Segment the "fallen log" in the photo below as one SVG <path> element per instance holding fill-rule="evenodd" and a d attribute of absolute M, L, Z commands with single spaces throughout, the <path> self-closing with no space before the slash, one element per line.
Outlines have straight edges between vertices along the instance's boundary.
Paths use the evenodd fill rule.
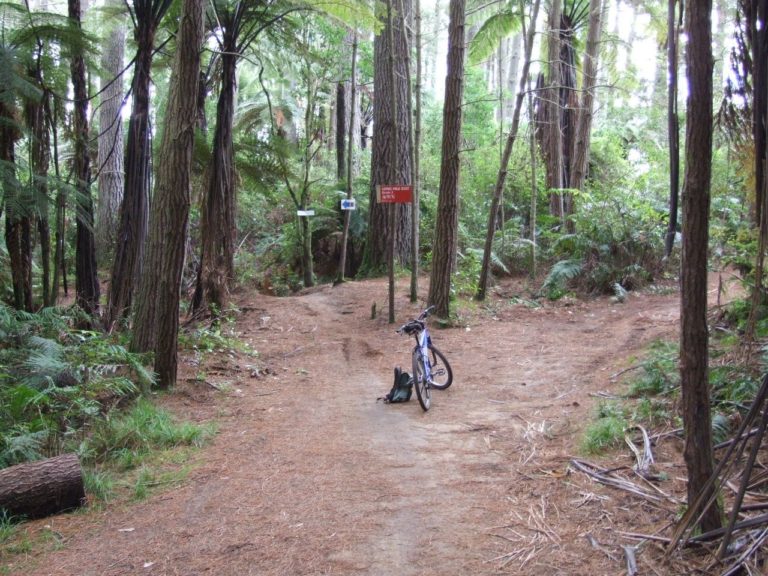
<path fill-rule="evenodd" d="M 0 470 L 0 509 L 4 509 L 10 516 L 22 516 L 28 518 L 39 518 L 81 506 L 85 498 L 83 479 L 79 460 L 77 454 L 65 454 L 59 456 L 38 461 L 13 466 Z"/>

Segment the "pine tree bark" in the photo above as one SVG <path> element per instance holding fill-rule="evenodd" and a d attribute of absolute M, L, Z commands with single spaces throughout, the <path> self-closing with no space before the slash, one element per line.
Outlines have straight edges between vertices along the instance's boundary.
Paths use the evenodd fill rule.
<path fill-rule="evenodd" d="M 768 200 L 763 192 L 765 180 L 768 176 L 768 169 L 763 160 L 768 153 L 768 117 L 765 112 L 768 107 L 768 28 L 765 24 L 768 20 L 768 0 L 756 0 L 750 3 L 750 12 L 747 16 L 752 38 L 752 77 L 753 83 L 752 124 L 755 154 L 755 223 L 759 226 L 764 220 L 761 213 L 768 208 L 766 204 Z"/>
<path fill-rule="evenodd" d="M 123 196 L 124 178 L 124 146 L 122 118 L 121 114 L 123 101 L 123 68 L 126 32 L 122 18 L 110 28 L 104 41 L 101 59 L 101 94 L 99 112 L 98 161 L 98 203 L 96 225 L 96 237 L 101 250 L 99 256 L 102 267 L 108 264 L 110 255 L 114 252 L 119 211 Z M 110 4 L 119 5 L 118 0 L 110 0 Z"/>
<path fill-rule="evenodd" d="M 411 0 L 404 0 L 401 14 L 396 11 L 393 19 L 394 27 L 392 34 L 394 38 L 395 88 L 397 100 L 394 104 L 389 96 L 392 90 L 388 71 L 390 54 L 389 30 L 385 27 L 376 37 L 374 43 L 374 83 L 376 96 L 374 100 L 371 176 L 369 223 L 363 266 L 370 272 L 380 272 L 385 269 L 387 260 L 387 240 L 390 234 L 388 212 L 390 206 L 376 202 L 376 186 L 382 184 L 411 184 L 412 171 L 410 146 L 411 106 L 407 99 L 407 71 L 405 59 L 410 57 L 406 50 L 409 43 L 402 22 L 410 18 Z M 404 266 L 410 261 L 411 232 L 410 206 L 398 203 L 395 207 L 395 257 Z M 397 111 L 397 168 L 394 172 L 391 149 L 394 145 L 391 130 L 394 107 Z"/>
<path fill-rule="evenodd" d="M 676 13 L 677 0 L 668 0 L 668 35 L 667 44 L 668 66 L 667 118 L 668 126 L 669 156 L 669 170 L 670 174 L 669 187 L 669 201 L 668 224 L 665 239 L 664 256 L 669 257 L 672 252 L 677 231 L 678 217 L 680 157 L 679 138 L 679 123 L 677 99 L 678 95 L 678 33 Z"/>
<path fill-rule="evenodd" d="M 434 312 L 440 317 L 447 318 L 450 313 L 450 293 L 452 274 L 453 254 L 458 233 L 458 213 L 460 162 L 460 150 L 464 77 L 465 27 L 465 0 L 451 0 L 449 7 L 450 18 L 448 32 L 449 36 L 445 98 L 443 113 L 442 154 L 441 163 L 440 184 L 433 251 L 433 261 L 428 302 L 436 307 Z"/>
<path fill-rule="evenodd" d="M 93 232 L 93 205 L 90 188 L 91 173 L 88 146 L 89 131 L 88 124 L 88 100 L 85 62 L 83 54 L 75 54 L 72 59 L 70 67 L 74 94 L 73 111 L 74 167 L 73 171 L 78 192 L 76 222 L 76 303 L 91 316 L 98 315 L 100 290 L 97 274 L 95 240 Z M 81 13 L 80 0 L 68 0 L 69 17 L 76 28 L 81 28 Z"/>
<path fill-rule="evenodd" d="M 710 199 L 712 144 L 712 105 L 711 0 L 686 0 L 685 28 L 689 37 L 686 55 L 686 66 L 689 89 L 687 104 L 686 143 L 686 162 L 683 201 L 683 236 L 681 278 L 681 314 L 680 365 L 683 419 L 685 434 L 684 456 L 688 472 L 687 494 L 689 503 L 693 503 L 702 491 L 714 470 L 708 373 L 707 277 L 708 234 Z M 700 529 L 705 532 L 719 528 L 721 524 L 720 506 L 715 502 L 700 519 Z"/>
<path fill-rule="evenodd" d="M 190 200 L 190 178 L 192 167 L 192 154 L 197 114 L 198 83 L 200 79 L 200 51 L 203 41 L 203 0 L 184 0 L 178 38 L 178 44 L 169 86 L 170 90 L 160 151 L 147 249 L 147 265 L 141 279 L 137 307 L 132 348 L 140 351 L 153 350 L 158 387 L 171 388 L 176 383 L 180 290 L 184 260 Z"/>
<path fill-rule="evenodd" d="M 12 516 L 24 516 L 28 518 L 40 518 L 66 510 L 76 508 L 84 504 L 85 494 L 82 473 L 78 457 L 74 454 L 67 454 L 39 461 L 13 466 L 0 470 L 0 508 Z"/>
<path fill-rule="evenodd" d="M 422 79 L 422 21 L 420 0 L 414 0 L 415 56 L 416 63 L 415 86 L 415 107 L 413 113 L 413 147 L 412 151 L 413 161 L 412 238 L 412 267 L 410 289 L 410 301 L 414 303 L 418 301 L 420 263 L 420 207 L 421 185 L 420 165 L 421 159 L 420 151 L 421 141 Z"/>

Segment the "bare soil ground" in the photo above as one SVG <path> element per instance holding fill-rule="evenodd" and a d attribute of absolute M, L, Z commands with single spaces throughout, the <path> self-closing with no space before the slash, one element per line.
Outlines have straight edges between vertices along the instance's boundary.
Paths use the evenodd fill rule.
<path fill-rule="evenodd" d="M 530 307 L 511 298 L 521 287 L 513 283 L 500 286 L 487 304 L 460 310 L 460 327 L 432 330 L 434 340 L 454 367 L 454 385 L 446 391 L 433 391 L 431 411 L 423 413 L 417 401 L 391 406 L 375 400 L 390 389 L 394 365 L 409 369 L 411 342 L 386 322 L 386 282 L 375 280 L 320 287 L 298 296 L 278 298 L 255 294 L 241 295 L 237 329 L 259 356 L 213 354 L 202 367 L 187 357 L 179 387 L 164 401 L 184 419 L 218 422 L 219 431 L 210 445 L 191 456 L 192 471 L 182 485 L 155 492 L 145 501 L 31 522 L 29 530 L 50 530 L 62 541 L 57 550 L 14 557 L 5 569 L 12 574 L 49 575 L 445 575 L 511 574 L 540 575 L 613 575 L 626 573 L 621 545 L 637 543 L 620 535 L 621 530 L 653 533 L 672 521 L 675 507 L 659 507 L 593 481 L 568 467 L 602 393 L 621 393 L 613 375 L 631 366 L 651 341 L 677 334 L 679 301 L 676 292 L 631 294 L 623 304 L 602 298 L 587 302 L 569 301 Z M 663 490 L 680 490 L 685 473 L 679 456 L 680 442 L 665 440 L 669 456 L 657 464 L 670 478 Z M 640 574 L 669 574 L 651 544 L 637 550 Z M 397 284 L 397 325 L 421 311 L 407 299 L 407 278 Z M 602 460 L 606 467 L 632 465 L 628 450 Z M 221 393 L 193 378 L 203 369 L 211 383 L 230 384 Z M 385 312 L 370 319 L 372 302 Z"/>

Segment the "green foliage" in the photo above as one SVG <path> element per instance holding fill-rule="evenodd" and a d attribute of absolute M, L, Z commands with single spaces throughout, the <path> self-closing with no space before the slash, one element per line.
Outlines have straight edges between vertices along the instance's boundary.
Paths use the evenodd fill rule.
<path fill-rule="evenodd" d="M 582 440 L 582 451 L 588 454 L 598 454 L 611 447 L 617 446 L 623 439 L 624 431 L 629 425 L 622 408 L 616 403 L 603 402 L 599 404 L 597 409 L 596 420 L 588 426 Z"/>
<path fill-rule="evenodd" d="M 94 468 L 87 468 L 83 470 L 83 480 L 85 491 L 93 501 L 106 503 L 113 498 L 115 491 L 115 481 L 113 475 L 107 471 Z"/>
<path fill-rule="evenodd" d="M 11 539 L 17 530 L 17 524 L 12 516 L 11 516 L 4 510 L 0 510 L 0 545 L 3 545 Z"/>
<path fill-rule="evenodd" d="M 625 201 L 620 205 L 617 199 L 599 199 L 595 196 L 582 194 L 578 199 L 581 207 L 575 219 L 576 234 L 546 233 L 543 238 L 551 243 L 547 254 L 566 258 L 554 266 L 549 285 L 553 285 L 556 289 L 553 295 L 557 297 L 562 296 L 567 286 L 589 293 L 614 293 L 616 283 L 626 290 L 636 289 L 652 281 L 660 269 L 663 245 L 661 229 L 657 227 L 654 232 L 648 232 L 658 214 L 649 206 L 640 201 L 635 204 Z"/>
<path fill-rule="evenodd" d="M 0 302 L 0 383 L 0 467 L 7 466 L 56 454 L 65 447 L 78 442 L 78 438 L 91 423 L 124 398 L 133 396 L 152 385 L 153 376 L 143 365 L 141 356 L 130 353 L 110 336 L 73 328 L 83 314 L 75 308 L 66 309 L 48 308 L 34 314 L 14 310 Z"/>
<path fill-rule="evenodd" d="M 548 298 L 555 300 L 561 298 L 566 292 L 567 283 L 581 274 L 583 269 L 583 264 L 581 260 L 571 259 L 567 260 L 562 260 L 556 263 L 550 270 L 542 286 L 542 292 L 545 292 Z"/>
<path fill-rule="evenodd" d="M 200 446 L 213 434 L 212 426 L 200 426 L 189 423 L 176 423 L 168 412 L 158 407 L 145 398 L 140 398 L 128 412 L 118 414 L 108 413 L 106 417 L 95 424 L 89 437 L 80 447 L 81 456 L 88 462 L 103 462 L 108 461 L 114 463 L 121 469 L 126 470 L 138 466 L 148 454 L 154 450 L 171 448 L 179 446 Z"/>
<path fill-rule="evenodd" d="M 616 443 L 619 433 L 619 424 L 623 421 L 633 424 L 662 425 L 669 423 L 673 426 L 679 426 L 679 415 L 672 410 L 680 393 L 680 384 L 677 343 L 658 341 L 652 344 L 645 357 L 638 365 L 640 372 L 629 381 L 627 397 L 620 402 L 599 404 L 596 420 L 587 428 L 582 445 L 586 452 L 595 453 Z M 711 343 L 709 379 L 711 391 L 712 413 L 712 433 L 715 444 L 727 439 L 753 400 L 760 384 L 760 376 L 750 367 L 720 360 L 725 357 L 729 348 L 714 338 Z"/>
<path fill-rule="evenodd" d="M 252 355 L 256 352 L 240 339 L 240 334 L 235 330 L 234 319 L 235 309 L 229 309 L 219 315 L 216 321 L 209 326 L 199 325 L 193 328 L 181 331 L 179 335 L 179 348 L 204 353 L 237 353 Z"/>
<path fill-rule="evenodd" d="M 497 50 L 501 40 L 519 30 L 521 26 L 520 16 L 511 2 L 486 19 L 475 34 L 469 47 L 469 63 L 476 65 L 484 60 Z"/>
<path fill-rule="evenodd" d="M 679 387 L 679 373 L 677 364 L 678 356 L 678 348 L 676 343 L 657 341 L 651 345 L 648 355 L 641 363 L 641 371 L 640 376 L 632 381 L 629 388 L 630 397 L 651 396 L 671 393 Z"/>

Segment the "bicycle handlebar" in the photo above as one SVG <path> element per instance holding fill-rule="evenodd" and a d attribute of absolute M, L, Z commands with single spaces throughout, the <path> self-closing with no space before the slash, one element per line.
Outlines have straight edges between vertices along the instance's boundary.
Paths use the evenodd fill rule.
<path fill-rule="evenodd" d="M 423 320 L 427 318 L 432 313 L 435 308 L 435 305 L 431 305 L 433 306 L 430 306 L 426 309 L 419 315 L 418 320 Z"/>
<path fill-rule="evenodd" d="M 425 326 L 425 319 L 431 314 L 435 307 L 434 304 L 423 311 L 421 313 L 417 319 L 412 319 L 395 331 L 399 334 L 405 333 L 410 334 L 417 330 L 423 330 Z"/>

